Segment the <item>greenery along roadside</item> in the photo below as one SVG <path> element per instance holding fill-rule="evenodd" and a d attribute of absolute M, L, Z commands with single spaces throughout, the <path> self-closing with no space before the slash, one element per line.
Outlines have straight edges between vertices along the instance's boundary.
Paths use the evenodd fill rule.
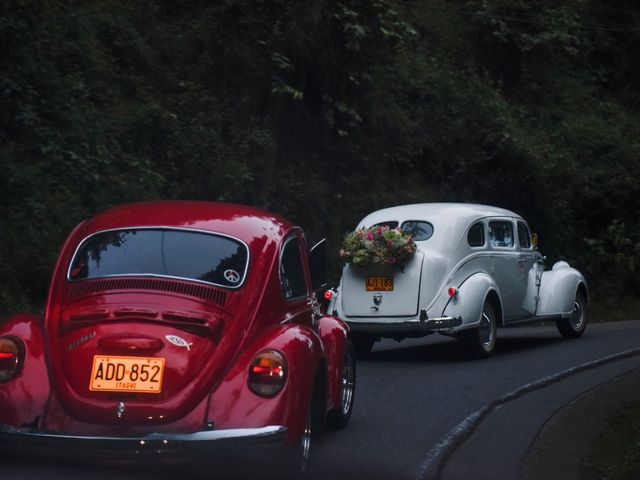
<path fill-rule="evenodd" d="M 550 264 L 562 257 L 587 274 L 593 301 L 640 295 L 637 269 L 640 264 L 640 197 L 636 194 L 640 176 L 640 88 L 640 5 L 637 1 L 577 0 L 558 2 L 518 0 L 432 0 L 425 2 L 381 0 L 309 1 L 305 2 L 236 0 L 221 2 L 89 0 L 83 2 L 6 0 L 0 3 L 0 271 L 0 314 L 42 307 L 55 257 L 67 233 L 80 221 L 112 205 L 146 199 L 171 198 L 231 201 L 261 206 L 287 216 L 304 227 L 312 241 L 328 235 L 334 281 L 338 275 L 340 241 L 368 211 L 408 202 L 459 201 L 493 204 L 519 212 L 530 221 Z"/>

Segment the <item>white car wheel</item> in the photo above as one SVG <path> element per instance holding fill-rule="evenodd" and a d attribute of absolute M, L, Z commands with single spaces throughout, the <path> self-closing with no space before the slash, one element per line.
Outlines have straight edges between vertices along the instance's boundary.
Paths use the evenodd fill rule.
<path fill-rule="evenodd" d="M 573 309 L 570 317 L 561 319 L 557 321 L 557 327 L 561 335 L 565 338 L 579 338 L 584 332 L 587 325 L 587 302 L 584 294 L 579 291 L 576 295 L 573 306 Z"/>
<path fill-rule="evenodd" d="M 462 332 L 462 339 L 466 344 L 472 354 L 477 357 L 487 357 L 492 354 L 496 343 L 496 336 L 497 324 L 496 315 L 493 307 L 489 301 L 485 301 L 483 307 L 479 326 Z"/>

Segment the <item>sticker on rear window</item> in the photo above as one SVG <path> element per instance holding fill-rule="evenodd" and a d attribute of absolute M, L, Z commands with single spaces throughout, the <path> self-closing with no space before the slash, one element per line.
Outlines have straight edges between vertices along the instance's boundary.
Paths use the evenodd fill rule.
<path fill-rule="evenodd" d="M 240 276 L 238 272 L 232 269 L 228 269 L 224 271 L 224 278 L 229 282 L 233 284 L 237 284 L 240 280 Z"/>

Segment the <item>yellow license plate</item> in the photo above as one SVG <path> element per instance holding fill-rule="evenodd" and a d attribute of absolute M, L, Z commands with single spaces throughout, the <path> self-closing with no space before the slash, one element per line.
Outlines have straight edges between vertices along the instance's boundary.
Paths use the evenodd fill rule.
<path fill-rule="evenodd" d="M 366 291 L 393 291 L 393 277 L 389 276 L 371 276 L 365 278 L 365 285 Z"/>
<path fill-rule="evenodd" d="M 161 393 L 165 358 L 148 357 L 107 356 L 97 355 L 94 357 L 90 383 L 90 391 L 130 392 L 141 393 Z"/>

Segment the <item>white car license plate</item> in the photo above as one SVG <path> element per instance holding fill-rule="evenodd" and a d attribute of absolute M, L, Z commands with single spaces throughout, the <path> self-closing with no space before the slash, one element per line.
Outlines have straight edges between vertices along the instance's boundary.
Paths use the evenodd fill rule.
<path fill-rule="evenodd" d="M 394 284 L 393 283 L 393 276 L 370 276 L 365 278 L 365 287 L 366 291 L 393 291 Z"/>

